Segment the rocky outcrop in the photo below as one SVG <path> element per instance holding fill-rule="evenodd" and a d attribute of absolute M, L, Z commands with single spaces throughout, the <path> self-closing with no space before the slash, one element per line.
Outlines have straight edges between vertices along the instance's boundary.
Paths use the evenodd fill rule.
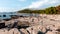
<path fill-rule="evenodd" d="M 39 17 L 32 17 L 34 16 L 30 17 L 20 17 L 16 19 L 12 19 L 8 21 L 0 21 L 0 25 L 2 23 L 6 26 L 3 26 L 1 25 L 0 33 L 3 34 L 60 34 L 60 16 L 59 18 L 60 15 L 40 15 Z M 58 18 L 56 17 L 58 16 Z M 5 28 L 2 28 L 3 27 Z"/>

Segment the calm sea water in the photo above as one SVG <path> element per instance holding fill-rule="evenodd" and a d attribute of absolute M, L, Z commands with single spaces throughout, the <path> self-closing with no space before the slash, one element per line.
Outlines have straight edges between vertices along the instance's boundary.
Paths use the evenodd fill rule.
<path fill-rule="evenodd" d="M 15 13 L 9 12 L 0 12 L 0 19 L 12 18 L 8 15 L 16 14 Z M 6 17 L 3 17 L 3 15 L 6 15 Z"/>
<path fill-rule="evenodd" d="M 10 15 L 17 15 L 28 16 L 38 16 L 38 14 L 32 14 L 28 13 L 30 14 L 24 13 L 19 13 L 19 14 L 15 12 L 2 12 L 4 13 L 0 13 L 0 19 L 5 19 L 9 18 L 7 19 L 11 18 Z M 6 15 L 6 17 L 3 17 L 3 15 Z"/>

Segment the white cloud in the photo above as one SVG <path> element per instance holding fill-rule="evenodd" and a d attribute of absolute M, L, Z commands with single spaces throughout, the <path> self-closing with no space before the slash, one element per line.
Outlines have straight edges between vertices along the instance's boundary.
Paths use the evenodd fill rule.
<path fill-rule="evenodd" d="M 4 7 L 0 7 L 0 12 L 11 12 L 23 9 L 28 8 L 38 8 L 43 6 L 52 4 L 52 5 L 59 2 L 60 0 L 38 0 L 34 2 L 33 2 L 28 6 L 20 8 L 22 6 L 18 5 L 17 4 L 17 8 L 12 8 Z M 21 1 L 28 1 L 26 0 L 18 0 Z"/>
<path fill-rule="evenodd" d="M 10 8 L 0 7 L 0 12 L 13 12 L 18 10 L 14 8 Z"/>
<path fill-rule="evenodd" d="M 35 2 L 31 2 L 33 3 L 27 7 L 29 8 L 38 8 L 45 5 L 53 4 L 58 3 L 59 0 L 39 0 Z"/>

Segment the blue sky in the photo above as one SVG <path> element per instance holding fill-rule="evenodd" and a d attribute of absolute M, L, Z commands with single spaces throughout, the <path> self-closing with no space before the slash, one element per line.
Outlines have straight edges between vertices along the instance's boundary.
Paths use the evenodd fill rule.
<path fill-rule="evenodd" d="M 51 6 L 55 6 L 60 5 L 60 0 L 0 0 L 0 12 L 12 12 L 16 11 L 27 8 L 33 8 L 38 9 L 36 8 L 40 9 L 43 9 Z"/>

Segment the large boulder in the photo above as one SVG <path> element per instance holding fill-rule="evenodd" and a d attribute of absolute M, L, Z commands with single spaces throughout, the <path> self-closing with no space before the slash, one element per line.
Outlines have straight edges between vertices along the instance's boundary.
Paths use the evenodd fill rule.
<path fill-rule="evenodd" d="M 26 29 L 20 29 L 21 34 L 29 34 Z"/>
<path fill-rule="evenodd" d="M 51 31 L 49 31 L 45 34 L 57 34 Z"/>
<path fill-rule="evenodd" d="M 46 28 L 40 25 L 35 25 L 37 26 L 33 26 L 26 29 L 27 30 L 31 33 L 29 34 L 37 34 L 40 30 L 40 33 L 45 33 L 46 32 Z"/>
<path fill-rule="evenodd" d="M 9 34 L 20 34 L 19 30 L 16 28 L 12 28 L 14 29 L 9 30 Z"/>
<path fill-rule="evenodd" d="M 0 29 L 0 34 L 9 34 L 7 29 Z"/>

